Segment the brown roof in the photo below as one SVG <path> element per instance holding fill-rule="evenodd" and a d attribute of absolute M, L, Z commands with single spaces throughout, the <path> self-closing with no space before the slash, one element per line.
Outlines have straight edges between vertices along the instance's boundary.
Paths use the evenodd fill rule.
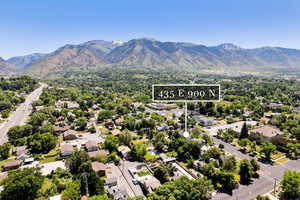
<path fill-rule="evenodd" d="M 100 150 L 96 151 L 88 152 L 89 157 L 95 157 L 103 155 L 104 156 L 108 155 L 110 153 L 106 150 Z"/>
<path fill-rule="evenodd" d="M 17 146 L 19 147 L 15 147 L 14 146 L 13 151 L 17 156 L 24 154 L 27 154 L 29 151 L 29 149 L 27 149 L 27 146 Z"/>
<path fill-rule="evenodd" d="M 111 131 L 112 135 L 117 136 L 121 134 L 121 131 L 119 129 L 115 129 Z"/>
<path fill-rule="evenodd" d="M 252 131 L 250 132 L 257 133 L 258 133 L 266 137 L 273 137 L 278 135 L 282 135 L 285 134 L 278 129 L 268 125 L 260 127 L 250 130 Z"/>
<path fill-rule="evenodd" d="M 92 147 L 98 147 L 98 143 L 97 142 L 93 140 L 89 140 L 85 145 L 87 148 Z"/>
<path fill-rule="evenodd" d="M 117 119 L 116 118 L 115 122 L 117 125 L 121 125 L 124 121 L 125 120 L 121 117 Z"/>
<path fill-rule="evenodd" d="M 59 126 L 54 126 L 53 128 L 55 132 L 62 131 L 66 131 L 70 129 L 70 126 L 61 126 L 63 127 Z"/>
<path fill-rule="evenodd" d="M 12 160 L 10 161 L 9 161 L 2 166 L 5 168 L 16 167 L 21 165 L 22 163 L 22 161 L 20 160 Z"/>
<path fill-rule="evenodd" d="M 96 162 L 92 162 L 92 168 L 95 172 L 104 171 L 105 171 L 107 167 L 106 166 L 104 163 L 99 162 L 95 161 Z"/>
<path fill-rule="evenodd" d="M 150 177 L 152 178 L 146 179 L 144 181 L 144 185 L 145 183 L 146 187 L 149 187 L 153 190 L 161 185 L 159 181 L 159 180 L 154 177 Z"/>
<path fill-rule="evenodd" d="M 72 152 L 73 150 L 73 146 L 70 144 L 63 144 L 62 146 L 61 144 L 60 150 L 61 148 L 61 153 L 67 152 L 71 151 Z"/>
<path fill-rule="evenodd" d="M 27 146 L 18 146 L 13 148 L 13 152 L 15 153 L 19 151 L 23 151 L 28 148 L 27 147 Z"/>
<path fill-rule="evenodd" d="M 129 153 L 130 152 L 130 148 L 129 147 L 125 145 L 122 145 L 118 147 L 117 150 L 123 154 Z"/>
<path fill-rule="evenodd" d="M 63 135 L 64 138 L 67 138 L 69 136 L 74 137 L 75 140 L 77 137 L 76 133 L 78 132 L 75 131 L 70 129 L 66 131 L 65 131 Z"/>
<path fill-rule="evenodd" d="M 77 132 L 74 130 L 70 130 L 72 129 L 65 131 L 64 134 L 65 135 L 75 134 L 75 136 Z"/>

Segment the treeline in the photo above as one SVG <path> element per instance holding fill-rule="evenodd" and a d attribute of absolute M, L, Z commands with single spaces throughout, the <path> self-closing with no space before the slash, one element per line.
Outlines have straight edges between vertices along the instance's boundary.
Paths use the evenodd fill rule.
<path fill-rule="evenodd" d="M 27 76 L 22 76 L 18 77 L 6 79 L 2 78 L 0 80 L 0 110 L 1 116 L 2 118 L 6 118 L 8 117 L 10 112 L 15 109 L 16 106 L 25 101 L 25 99 L 24 95 L 25 95 L 33 91 L 38 86 L 38 82 L 35 80 Z"/>

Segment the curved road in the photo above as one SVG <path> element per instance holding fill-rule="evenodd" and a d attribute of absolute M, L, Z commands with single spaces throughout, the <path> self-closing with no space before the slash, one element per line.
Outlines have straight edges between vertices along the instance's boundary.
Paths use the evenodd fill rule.
<path fill-rule="evenodd" d="M 291 170 L 300 172 L 300 159 L 296 160 L 290 160 L 282 164 L 278 165 L 271 165 L 260 162 L 259 163 L 261 167 L 260 175 L 260 179 L 253 179 L 252 184 L 248 185 L 240 185 L 238 189 L 233 190 L 233 194 L 231 195 L 224 193 L 218 193 L 214 196 L 213 196 L 212 200 L 247 200 L 254 199 L 258 194 L 262 195 L 272 190 L 276 184 L 278 185 L 283 175 L 286 170 Z M 253 158 L 248 155 L 249 154 L 244 154 L 239 151 L 239 148 L 234 146 L 214 137 L 213 138 L 216 145 L 223 144 L 225 151 L 234 155 L 240 159 L 249 159 Z M 211 136 L 215 135 L 214 132 L 209 132 Z"/>
<path fill-rule="evenodd" d="M 27 118 L 31 112 L 32 107 L 31 104 L 33 102 L 37 100 L 38 100 L 39 96 L 42 94 L 43 88 L 47 87 L 47 85 L 42 83 L 41 86 L 28 95 L 24 103 L 20 104 L 18 108 L 12 113 L 11 114 L 8 119 L 5 120 L 0 126 L 0 144 L 6 143 L 8 140 L 7 133 L 10 128 L 17 125 L 21 125 L 25 123 Z"/>

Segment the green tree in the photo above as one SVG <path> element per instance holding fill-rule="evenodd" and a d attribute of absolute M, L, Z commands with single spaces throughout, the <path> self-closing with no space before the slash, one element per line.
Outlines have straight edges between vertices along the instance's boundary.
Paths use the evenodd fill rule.
<path fill-rule="evenodd" d="M 264 142 L 261 144 L 261 148 L 260 153 L 262 156 L 263 154 L 265 158 L 269 160 L 271 160 L 271 156 L 276 150 L 277 149 L 275 145 L 270 142 Z"/>
<path fill-rule="evenodd" d="M 154 176 L 159 180 L 160 180 L 161 183 L 164 183 L 168 181 L 168 177 L 174 175 L 175 167 L 173 165 L 169 164 L 163 164 L 159 166 L 160 167 L 155 168 L 154 172 Z"/>
<path fill-rule="evenodd" d="M 4 188 L 0 195 L 2 200 L 12 200 L 16 199 L 29 200 L 33 200 L 37 197 L 37 193 L 43 184 L 44 178 L 41 173 L 39 168 L 25 168 L 21 170 L 11 171 L 8 175 L 3 184 Z"/>
<path fill-rule="evenodd" d="M 239 172 L 241 183 L 245 184 L 249 184 L 251 182 L 251 178 L 252 178 L 254 174 L 253 167 L 249 161 L 247 160 L 242 160 L 240 164 L 240 168 Z"/>
<path fill-rule="evenodd" d="M 0 155 L 2 159 L 7 159 L 9 157 L 10 153 L 11 145 L 8 143 L 4 143 L 6 144 L 0 145 Z"/>
<path fill-rule="evenodd" d="M 300 140 L 300 125 L 298 125 L 298 126 L 291 129 L 291 132 L 294 138 L 296 138 L 299 142 Z"/>
<path fill-rule="evenodd" d="M 242 148 L 243 146 L 243 151 L 245 152 L 247 148 L 248 144 L 250 144 L 250 140 L 247 138 L 242 138 L 244 139 L 240 139 L 238 142 L 238 143 Z"/>
<path fill-rule="evenodd" d="M 105 120 L 106 119 L 107 119 L 111 118 L 114 114 L 115 116 L 115 112 L 112 110 L 103 110 L 99 112 L 98 117 L 98 122 L 101 122 Z"/>
<path fill-rule="evenodd" d="M 241 130 L 240 137 L 239 136 L 240 139 L 247 138 L 249 137 L 248 128 L 246 122 L 244 122 L 244 123 Z"/>
<path fill-rule="evenodd" d="M 96 174 L 93 170 L 90 161 L 88 161 L 81 164 L 78 170 L 79 175 L 78 176 L 80 180 L 80 184 L 81 194 L 83 195 L 87 195 L 87 191 L 89 195 L 96 195 L 100 194 L 104 192 L 103 181 L 98 178 Z M 88 191 L 85 190 L 87 189 Z"/>
<path fill-rule="evenodd" d="M 72 181 L 72 182 L 68 184 L 66 188 L 63 192 L 61 198 L 63 200 L 80 200 L 81 196 L 80 189 L 80 183 L 77 181 Z"/>
<path fill-rule="evenodd" d="M 85 129 L 87 125 L 87 118 L 85 117 L 82 117 L 78 118 L 75 122 L 76 126 L 78 126 L 78 130 L 85 130 Z"/>
<path fill-rule="evenodd" d="M 36 112 L 38 113 L 33 114 L 30 119 L 29 123 L 33 126 L 41 126 L 44 121 L 48 119 L 48 116 L 44 113 L 40 112 Z"/>
<path fill-rule="evenodd" d="M 146 155 L 147 151 L 146 149 L 146 145 L 142 143 L 135 143 L 132 147 L 130 153 L 130 158 L 134 160 L 141 161 L 143 160 L 145 155 Z"/>
<path fill-rule="evenodd" d="M 12 108 L 12 105 L 10 101 L 6 100 L 2 100 L 1 102 L 0 100 L 0 112 L 4 110 L 8 110 Z"/>
<path fill-rule="evenodd" d="M 125 145 L 130 146 L 130 143 L 133 138 L 132 134 L 131 133 L 131 132 L 126 129 L 122 132 L 123 133 L 119 135 L 119 140 L 120 144 L 124 144 Z"/>
<path fill-rule="evenodd" d="M 89 160 L 88 154 L 84 151 L 75 151 L 66 161 L 66 165 L 72 174 L 76 174 L 80 173 L 79 169 L 81 165 L 82 164 L 87 161 Z"/>
<path fill-rule="evenodd" d="M 280 194 L 281 199 L 284 199 L 295 200 L 299 198 L 300 198 L 300 173 L 295 171 L 286 171 L 280 184 L 282 190 Z"/>
<path fill-rule="evenodd" d="M 250 162 L 253 168 L 253 170 L 256 174 L 257 172 L 258 171 L 260 170 L 260 166 L 258 162 L 254 159 L 251 159 Z"/>
<path fill-rule="evenodd" d="M 288 156 L 293 159 L 294 159 L 298 156 L 300 155 L 300 144 L 298 143 L 289 143 L 287 144 L 288 152 Z"/>
<path fill-rule="evenodd" d="M 152 144 L 153 143 L 155 148 L 159 151 L 162 151 L 165 145 L 167 145 L 167 141 L 166 136 L 164 132 L 160 132 L 156 134 L 155 134 L 152 140 Z"/>
<path fill-rule="evenodd" d="M 228 172 L 232 172 L 236 170 L 237 166 L 237 161 L 235 157 L 236 156 L 230 156 L 222 162 L 222 169 L 223 169 Z"/>
<path fill-rule="evenodd" d="M 271 199 L 267 196 L 257 195 L 256 198 L 256 200 L 269 200 Z"/>
<path fill-rule="evenodd" d="M 28 147 L 29 147 L 31 152 L 36 154 L 43 153 L 47 153 L 55 147 L 56 145 L 57 140 L 55 136 L 54 136 L 50 133 L 38 134 L 38 133 L 29 137 L 27 141 Z"/>
<path fill-rule="evenodd" d="M 111 152 L 116 151 L 117 147 L 118 147 L 119 141 L 118 137 L 111 135 L 107 135 L 105 139 L 104 146 L 104 148 L 109 150 Z"/>
<path fill-rule="evenodd" d="M 211 195 L 211 193 L 213 190 L 213 186 L 210 181 L 205 178 L 198 178 L 195 180 L 190 180 L 186 177 L 182 177 L 175 181 L 169 182 L 168 182 L 155 189 L 156 190 L 152 193 L 148 194 L 148 196 L 147 200 L 204 200 L 208 199 Z"/>
<path fill-rule="evenodd" d="M 21 138 L 23 138 L 32 134 L 33 132 L 33 127 L 30 125 L 19 125 L 15 126 L 9 129 L 8 133 L 7 134 L 10 142 L 14 143 L 17 140 Z"/>
<path fill-rule="evenodd" d="M 89 200 L 113 200 L 110 198 L 105 194 L 103 195 L 96 195 L 89 197 Z"/>

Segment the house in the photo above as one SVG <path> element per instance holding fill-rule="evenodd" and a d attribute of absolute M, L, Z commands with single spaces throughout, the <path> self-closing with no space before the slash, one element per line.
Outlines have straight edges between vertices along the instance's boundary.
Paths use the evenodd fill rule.
<path fill-rule="evenodd" d="M 267 105 L 268 108 L 273 109 L 280 108 L 284 106 L 282 103 L 269 103 L 271 104 Z"/>
<path fill-rule="evenodd" d="M 108 150 L 97 150 L 99 151 L 94 151 L 88 152 L 89 159 L 90 158 L 95 158 L 99 156 L 106 156 L 110 153 L 109 152 Z"/>
<path fill-rule="evenodd" d="M 57 195 L 49 197 L 49 200 L 61 200 L 61 196 L 63 195 Z"/>
<path fill-rule="evenodd" d="M 107 168 L 105 164 L 100 162 L 94 161 L 96 162 L 92 162 L 92 168 L 95 173 L 99 176 L 105 176 L 106 170 Z"/>
<path fill-rule="evenodd" d="M 200 148 L 201 155 L 202 154 L 206 151 L 210 149 L 211 147 L 206 145 L 201 145 Z"/>
<path fill-rule="evenodd" d="M 63 136 L 64 140 L 72 140 L 77 139 L 77 135 L 76 134 L 77 132 L 73 130 L 68 130 L 64 132 Z"/>
<path fill-rule="evenodd" d="M 193 168 L 198 171 L 202 171 L 204 166 L 207 164 L 203 161 L 197 160 L 196 160 L 194 161 L 193 162 Z"/>
<path fill-rule="evenodd" d="M 109 119 L 105 120 L 105 125 L 109 130 L 113 130 L 115 127 L 115 125 L 113 121 L 111 120 L 113 119 Z"/>
<path fill-rule="evenodd" d="M 60 146 L 62 147 L 60 149 L 61 153 L 61 156 L 67 156 L 73 154 L 73 146 L 70 144 L 64 144 Z"/>
<path fill-rule="evenodd" d="M 65 108 L 66 107 L 71 109 L 74 108 L 79 108 L 80 106 L 77 102 L 73 101 L 63 101 L 59 100 L 59 101 L 55 103 L 56 108 L 61 109 L 61 108 Z"/>
<path fill-rule="evenodd" d="M 99 150 L 98 143 L 97 142 L 93 140 L 89 140 L 85 145 L 86 148 L 88 152 L 96 151 Z"/>
<path fill-rule="evenodd" d="M 160 186 L 161 185 L 159 180 L 154 177 L 154 176 L 149 175 L 147 176 L 140 182 L 142 187 L 149 193 L 153 192 L 155 189 L 156 188 Z"/>
<path fill-rule="evenodd" d="M 3 170 L 6 171 L 14 169 L 18 169 L 22 164 L 22 161 L 20 160 L 13 160 L 9 161 L 3 165 Z"/>
<path fill-rule="evenodd" d="M 117 136 L 118 136 L 122 133 L 119 129 L 115 129 L 111 131 L 112 135 Z"/>
<path fill-rule="evenodd" d="M 54 131 L 60 133 L 64 132 L 70 129 L 70 126 L 53 126 Z"/>
<path fill-rule="evenodd" d="M 166 123 L 164 123 L 161 125 L 156 127 L 158 131 L 164 131 L 168 130 L 169 127 L 168 126 Z"/>
<path fill-rule="evenodd" d="M 157 110 L 167 110 L 176 109 L 177 107 L 177 105 L 175 104 L 166 104 L 152 103 L 148 103 L 150 104 L 146 104 L 146 106 L 152 109 Z"/>
<path fill-rule="evenodd" d="M 36 106 L 35 109 L 36 111 L 40 111 L 40 110 L 44 109 L 44 106 Z"/>
<path fill-rule="evenodd" d="M 199 117 L 199 124 L 205 127 L 207 127 L 212 126 L 217 124 L 217 122 L 215 120 L 208 118 L 204 116 L 200 116 L 202 117 Z"/>
<path fill-rule="evenodd" d="M 121 117 L 115 120 L 115 124 L 118 126 L 121 126 L 123 124 L 124 120 L 124 119 L 125 118 Z"/>
<path fill-rule="evenodd" d="M 128 196 L 126 189 L 123 187 L 118 186 L 114 186 L 108 189 L 108 194 L 109 192 L 110 196 L 112 196 L 114 200 L 125 200 L 129 197 Z"/>
<path fill-rule="evenodd" d="M 161 153 L 163 154 L 160 154 L 159 159 L 163 161 L 165 163 L 172 162 L 176 161 L 176 158 L 174 157 L 170 157 L 165 154 Z"/>
<path fill-rule="evenodd" d="M 298 111 L 300 110 L 300 106 L 296 106 L 291 109 Z"/>
<path fill-rule="evenodd" d="M 122 145 L 118 147 L 117 150 L 121 153 L 124 158 L 127 158 L 129 155 L 130 151 L 131 151 L 129 147 L 125 145 Z"/>
<path fill-rule="evenodd" d="M 19 156 L 23 154 L 27 154 L 29 151 L 29 149 L 27 149 L 27 146 L 18 146 L 13 148 L 13 153 L 17 156 Z"/>
<path fill-rule="evenodd" d="M 264 125 L 266 126 L 263 126 L 250 130 L 250 137 L 255 140 L 259 142 L 264 142 L 266 141 L 275 142 L 280 140 L 283 139 L 284 135 L 285 134 L 278 129 L 274 127 L 268 125 Z"/>

